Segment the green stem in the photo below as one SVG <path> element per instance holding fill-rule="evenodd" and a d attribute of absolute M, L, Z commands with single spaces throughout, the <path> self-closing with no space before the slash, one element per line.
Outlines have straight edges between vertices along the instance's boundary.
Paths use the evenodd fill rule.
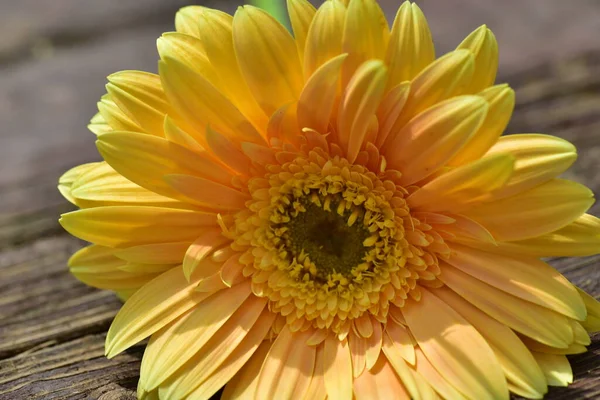
<path fill-rule="evenodd" d="M 263 9 L 268 12 L 283 25 L 289 28 L 289 22 L 286 9 L 285 0 L 251 0 L 250 2 L 256 6 Z"/>

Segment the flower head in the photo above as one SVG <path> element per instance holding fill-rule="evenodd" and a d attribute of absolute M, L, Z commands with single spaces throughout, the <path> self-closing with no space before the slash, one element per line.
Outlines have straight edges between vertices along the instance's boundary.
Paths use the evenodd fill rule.
<path fill-rule="evenodd" d="M 288 0 L 293 36 L 267 13 L 247 5 L 232 16 L 203 7 L 185 7 L 176 15 L 176 32 L 166 33 L 158 41 L 159 75 L 129 70 L 109 76 L 107 90 L 89 127 L 98 137 L 97 145 L 104 161 L 75 167 L 60 179 L 59 190 L 81 210 L 63 215 L 60 222 L 71 234 L 93 243 L 70 258 L 70 271 L 85 283 L 117 292 L 126 302 L 111 326 L 105 346 L 109 358 L 147 337 L 151 337 L 142 362 L 139 398 L 207 399 L 225 384 L 224 398 L 288 399 L 446 398 L 507 399 L 510 393 L 540 399 L 550 385 L 567 385 L 573 377 L 565 355 L 584 352 L 591 341 L 587 332 L 600 330 L 600 305 L 539 258 L 550 256 L 587 256 L 600 250 L 600 220 L 585 213 L 594 201 L 591 191 L 578 183 L 556 178 L 576 160 L 575 147 L 560 138 L 539 134 L 502 135 L 514 107 L 514 93 L 506 84 L 494 85 L 498 60 L 496 39 L 485 25 L 470 34 L 457 49 L 436 59 L 429 29 L 419 7 L 406 1 L 399 9 L 391 30 L 375 0 L 328 0 L 317 11 L 305 0 Z"/>

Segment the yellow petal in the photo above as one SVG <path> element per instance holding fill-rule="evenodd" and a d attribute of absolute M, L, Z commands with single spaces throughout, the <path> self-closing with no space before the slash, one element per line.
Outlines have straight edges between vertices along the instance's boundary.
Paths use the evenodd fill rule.
<path fill-rule="evenodd" d="M 372 336 L 374 328 L 370 318 L 368 314 L 364 314 L 359 317 L 353 320 L 353 327 L 356 329 L 357 333 L 363 337 L 368 338 Z"/>
<path fill-rule="evenodd" d="M 329 60 L 341 54 L 342 54 L 342 39 L 346 15 L 346 8 L 341 2 L 335 1 L 327 1 L 318 9 L 310 26 L 308 31 L 304 59 L 304 73 L 305 77 L 309 77 L 322 65 Z"/>
<path fill-rule="evenodd" d="M 488 107 L 486 102 L 478 96 L 460 96 L 440 103 L 415 117 L 399 132 L 395 135 L 388 145 L 384 146 L 384 153 L 388 162 L 388 168 L 398 169 L 402 174 L 401 180 L 403 185 L 409 185 L 434 173 L 446 163 L 479 128 L 485 117 Z"/>
<path fill-rule="evenodd" d="M 184 398 L 200 386 L 205 386 L 204 382 L 220 367 L 226 362 L 228 357 L 237 351 L 252 330 L 259 319 L 266 305 L 266 299 L 251 296 L 246 301 L 198 352 L 183 365 L 173 377 L 159 386 L 159 393 L 162 398 L 170 398 L 177 399 Z M 154 357 L 160 357 L 160 354 L 153 354 L 151 349 L 144 356 L 150 360 Z M 258 337 L 254 341 L 261 341 Z"/>
<path fill-rule="evenodd" d="M 465 38 L 461 44 L 456 48 L 469 50 L 475 55 L 475 69 L 472 80 L 469 86 L 469 93 L 475 93 L 485 89 L 493 84 L 495 80 L 498 67 L 498 45 L 494 35 L 490 29 L 486 25 L 482 25 Z"/>
<path fill-rule="evenodd" d="M 223 246 L 231 240 L 222 235 L 220 228 L 205 230 L 190 246 L 187 250 L 183 262 L 183 271 L 187 279 L 190 279 L 194 271 L 206 257 L 219 248 Z M 206 273 L 203 277 L 207 277 Z"/>
<path fill-rule="evenodd" d="M 178 109 L 189 124 L 194 127 L 201 140 L 204 132 L 208 125 L 228 136 L 233 140 L 254 142 L 261 143 L 263 140 L 255 128 L 233 103 L 204 76 L 177 59 L 166 57 L 159 64 L 159 71 L 164 89 L 171 104 Z"/>
<path fill-rule="evenodd" d="M 555 178 L 569 168 L 575 161 L 577 157 L 576 148 L 569 142 L 557 137 L 539 134 L 519 134 L 501 137 L 495 145 L 491 148 L 487 154 L 508 154 L 515 157 L 515 171 L 506 186 L 492 195 L 494 199 L 502 198 L 519 193 Z"/>
<path fill-rule="evenodd" d="M 175 27 L 177 32 L 178 32 L 197 37 L 199 37 L 199 26 L 198 22 L 205 8 L 200 6 L 187 6 L 182 8 L 176 13 L 175 22 Z"/>
<path fill-rule="evenodd" d="M 175 60 L 201 75 L 213 85 L 220 89 L 217 73 L 205 51 L 201 40 L 197 37 L 186 34 L 171 32 L 166 32 L 157 41 L 157 49 L 162 60 L 167 60 L 171 59 Z"/>
<path fill-rule="evenodd" d="M 403 358 L 398 346 L 392 341 L 388 335 L 384 335 L 383 345 L 382 349 L 389 363 L 400 378 L 406 389 L 410 393 L 411 398 L 420 399 L 435 399 L 436 397 L 431 387 L 423 378 L 407 365 L 406 361 Z"/>
<path fill-rule="evenodd" d="M 244 386 L 243 378 L 244 372 L 250 372 L 255 378 L 260 370 L 260 365 L 271 345 L 270 340 L 263 340 L 271 328 L 276 315 L 265 309 L 259 318 L 250 330 L 245 336 L 242 341 L 225 360 L 194 392 L 190 393 L 189 398 L 209 398 L 226 384 L 228 384 L 220 398 L 224 400 L 230 398 L 230 389 L 253 392 L 255 385 Z M 249 371 L 245 368 L 256 368 L 256 371 Z M 236 382 L 240 382 L 240 386 L 236 388 Z M 240 374 L 234 375 L 241 370 Z"/>
<path fill-rule="evenodd" d="M 150 391 L 145 391 L 141 386 L 138 380 L 137 395 L 138 400 L 160 400 L 160 398 L 158 394 L 158 390 Z"/>
<path fill-rule="evenodd" d="M 75 181 L 86 172 L 95 168 L 102 163 L 96 162 L 94 163 L 89 163 L 80 165 L 72 168 L 66 172 L 59 178 L 58 189 L 65 199 L 74 204 L 76 204 L 76 199 L 72 196 L 71 191 L 72 186 Z"/>
<path fill-rule="evenodd" d="M 207 179 L 189 175 L 177 174 L 164 175 L 165 182 L 192 202 L 208 209 L 224 211 L 238 210 L 243 209 L 249 196 L 230 187 L 212 181 Z"/>
<path fill-rule="evenodd" d="M 233 22 L 233 37 L 236 55 L 243 75 L 258 103 L 269 116 L 283 105 L 297 100 L 303 85 L 302 69 L 294 40 L 287 30 L 265 11 L 251 6 L 243 6 L 236 11 Z"/>
<path fill-rule="evenodd" d="M 376 365 L 369 371 L 367 370 L 361 375 L 353 381 L 355 400 L 370 400 L 387 399 L 408 400 L 411 398 L 390 364 L 383 355 L 378 358 Z"/>
<path fill-rule="evenodd" d="M 243 275 L 243 269 L 246 266 L 239 261 L 239 255 L 234 255 L 227 260 L 223 265 L 220 274 L 221 279 L 225 285 L 230 287 L 241 282 L 241 281 L 245 279 Z"/>
<path fill-rule="evenodd" d="M 140 263 L 151 264 L 155 263 L 160 264 L 166 264 L 170 263 L 177 264 L 181 264 L 183 260 L 186 251 L 192 242 L 183 241 L 185 242 L 160 243 L 156 244 L 134 246 L 122 249 L 115 250 L 113 254 L 123 260 L 135 263 Z"/>
<path fill-rule="evenodd" d="M 65 230 L 77 237 L 90 242 L 111 247 L 126 247 L 146 244 L 193 240 L 207 227 L 216 225 L 216 214 L 188 210 L 164 208 L 158 207 L 125 206 L 107 206 L 98 208 L 84 209 L 64 214 L 59 221 Z"/>
<path fill-rule="evenodd" d="M 442 233 L 443 232 L 452 236 L 447 241 L 461 241 L 465 239 L 477 242 L 477 246 L 484 245 L 487 247 L 493 247 L 497 245 L 496 241 L 489 231 L 476 222 L 468 218 L 458 214 L 450 214 L 447 218 L 452 218 L 455 222 L 439 225 L 433 224 L 438 232 Z"/>
<path fill-rule="evenodd" d="M 301 400 L 326 400 L 327 396 L 324 383 L 324 375 L 323 371 L 324 367 L 324 345 L 319 345 L 316 349 L 315 367 L 313 373 L 309 386 Z M 291 397 L 295 399 L 299 397 Z"/>
<path fill-rule="evenodd" d="M 594 333 L 600 331 L 600 302 L 590 295 L 581 289 L 577 288 L 580 295 L 585 304 L 587 311 L 587 316 L 586 320 L 582 323 L 583 327 L 589 332 Z"/>
<path fill-rule="evenodd" d="M 296 333 L 292 334 L 287 327 L 284 327 L 275 340 L 262 366 L 258 380 L 255 397 L 267 399 L 281 398 L 283 399 L 302 398 L 307 389 L 315 366 L 316 350 L 315 346 L 309 346 L 305 343 L 311 332 Z M 292 397 L 293 393 L 297 393 L 297 397 Z"/>
<path fill-rule="evenodd" d="M 358 153 L 362 148 L 369 128 L 370 121 L 374 117 L 384 93 L 387 76 L 387 69 L 382 61 L 373 60 L 366 62 L 360 66 L 348 84 L 342 97 L 338 113 L 338 137 L 339 143 L 346 152 L 348 161 L 353 163 Z"/>
<path fill-rule="evenodd" d="M 490 192 L 500 188 L 509 180 L 513 172 L 514 158 L 509 155 L 500 154 L 489 156 L 452 170 L 427 183 L 408 197 L 407 202 L 411 209 L 430 211 L 444 211 L 457 212 L 487 196 Z"/>
<path fill-rule="evenodd" d="M 415 363 L 415 353 L 413 340 L 408 330 L 402 326 L 396 323 L 388 323 L 386 326 L 386 333 L 392 341 L 394 345 L 398 350 L 401 355 L 406 361 L 412 365 L 416 364 Z"/>
<path fill-rule="evenodd" d="M 424 377 L 427 381 L 444 399 L 461 400 L 466 400 L 465 396 L 461 393 L 440 374 L 427 358 L 421 349 L 418 346 L 415 350 L 416 354 L 416 365 L 417 373 Z"/>
<path fill-rule="evenodd" d="M 147 390 L 155 389 L 202 348 L 239 308 L 243 308 L 244 303 L 250 294 L 250 284 L 241 284 L 234 287 L 217 292 L 199 303 L 195 307 L 187 316 L 178 321 L 164 333 L 168 338 L 164 341 L 149 344 L 144 357 L 145 365 L 142 367 L 146 373 L 141 375 L 144 380 L 143 386 Z"/>
<path fill-rule="evenodd" d="M 522 337 L 523 343 L 533 352 L 539 352 L 548 354 L 567 355 L 572 355 L 579 354 L 587 352 L 587 348 L 583 344 L 573 343 L 565 348 L 556 348 L 542 344 L 530 338 L 526 337 Z M 590 337 L 585 333 L 588 338 Z"/>
<path fill-rule="evenodd" d="M 108 76 L 109 83 L 106 87 L 108 92 L 119 108 L 141 127 L 147 133 L 158 136 L 164 136 L 163 127 L 164 116 L 170 111 L 170 109 L 161 86 L 160 77 L 154 74 L 138 71 L 123 71 Z"/>
<path fill-rule="evenodd" d="M 573 330 L 574 334 L 574 343 L 583 346 L 587 346 L 591 344 L 591 340 L 590 336 L 586 330 L 580 322 L 574 320 L 570 320 L 571 326 Z"/>
<path fill-rule="evenodd" d="M 363 63 L 373 59 L 384 60 L 387 46 L 389 39 L 389 30 L 386 18 L 383 12 L 375 0 L 354 0 L 349 3 L 347 10 L 342 41 L 342 51 L 349 55 L 347 60 L 342 69 L 342 81 L 344 87 L 351 79 L 357 70 Z M 386 83 L 383 83 L 384 89 Z"/>
<path fill-rule="evenodd" d="M 528 397 L 541 398 L 547 390 L 545 379 L 543 374 L 532 355 L 516 334 L 506 326 L 495 320 L 446 287 L 435 290 L 435 295 L 445 302 L 477 329 L 480 334 L 484 337 L 494 352 L 500 363 L 509 382 L 519 387 L 522 393 Z"/>
<path fill-rule="evenodd" d="M 477 399 L 493 399 L 510 398 L 505 378 L 497 359 L 485 339 L 463 318 L 443 301 L 426 289 L 421 288 L 422 296 L 418 302 L 408 299 L 402 311 L 411 332 L 428 359 L 445 378 L 467 396 Z"/>
<path fill-rule="evenodd" d="M 523 334 L 552 347 L 565 348 L 573 341 L 573 333 L 566 317 L 553 311 L 513 296 L 466 274 L 455 268 L 441 262 L 442 272 L 440 279 L 454 291 L 496 320 Z"/>
<path fill-rule="evenodd" d="M 92 118 L 87 126 L 90 131 L 96 135 L 100 135 L 104 133 L 112 131 L 112 129 L 98 111 Z"/>
<path fill-rule="evenodd" d="M 201 153 L 205 150 L 200 144 L 198 140 L 191 136 L 191 135 L 181 128 L 178 125 L 173 119 L 167 115 L 165 118 L 163 126 L 165 137 L 168 141 L 175 143 L 190 150 L 196 152 Z"/>
<path fill-rule="evenodd" d="M 300 144 L 301 134 L 297 121 L 297 103 L 291 103 L 283 106 L 274 113 L 269 120 L 267 128 L 267 136 L 269 140 L 276 138 L 284 143 L 291 144 L 298 148 Z"/>
<path fill-rule="evenodd" d="M 99 288 L 111 290 L 136 289 L 142 286 L 160 274 L 161 271 L 127 271 L 123 269 L 128 263 L 114 256 L 114 249 L 107 248 L 102 246 L 92 245 L 84 248 L 76 252 L 69 260 L 69 270 L 76 278 L 88 285 Z M 172 266 L 162 266 L 168 269 Z"/>
<path fill-rule="evenodd" d="M 77 205 L 84 208 L 91 207 L 117 205 L 136 205 L 153 206 L 175 208 L 194 209 L 190 205 L 177 200 L 159 195 L 136 184 L 128 180 L 117 172 L 105 162 L 102 162 L 82 173 L 75 182 L 71 185 L 71 193 Z"/>
<path fill-rule="evenodd" d="M 372 321 L 373 333 L 370 337 L 366 338 L 365 361 L 365 365 L 366 369 L 371 369 L 376 362 L 380 355 L 381 351 L 383 337 L 383 333 L 381 323 L 376 321 Z"/>
<path fill-rule="evenodd" d="M 119 267 L 120 270 L 131 273 L 140 274 L 160 274 L 173 267 L 176 267 L 172 264 L 165 264 L 151 263 L 151 264 L 126 262 L 127 263 Z"/>
<path fill-rule="evenodd" d="M 269 147 L 259 145 L 252 143 L 246 142 L 241 143 L 241 149 L 243 153 L 249 157 L 254 162 L 260 165 L 265 166 L 276 163 L 277 161 L 275 157 L 276 151 Z"/>
<path fill-rule="evenodd" d="M 254 395 L 258 381 L 258 377 L 263 363 L 272 345 L 270 340 L 263 341 L 255 352 L 248 361 L 244 364 L 237 374 L 228 382 L 221 396 L 221 400 L 231 400 L 245 398 L 252 399 Z"/>
<path fill-rule="evenodd" d="M 457 154 L 450 160 L 448 164 L 454 166 L 465 164 L 478 159 L 484 155 L 496 142 L 505 129 L 509 122 L 515 105 L 515 91 L 505 84 L 501 84 L 486 89 L 477 95 L 481 97 L 487 101 L 489 106 L 487 115 L 485 121 L 477 132 Z"/>
<path fill-rule="evenodd" d="M 180 197 L 179 193 L 163 180 L 163 176 L 171 174 L 178 174 L 198 176 L 228 185 L 231 181 L 231 173 L 216 162 L 205 152 L 197 153 L 177 144 L 164 139 L 153 136 L 129 132 L 113 132 L 102 135 L 97 142 L 98 149 L 108 164 L 127 179 L 151 191 L 170 197 Z"/>
<path fill-rule="evenodd" d="M 239 109 L 253 124 L 256 129 L 263 134 L 267 123 L 267 117 L 254 98 L 241 72 L 235 52 L 233 40 L 233 18 L 229 15 L 218 10 L 204 8 L 198 21 L 198 28 L 201 41 L 207 56 L 214 70 L 218 72 L 216 85 Z"/>
<path fill-rule="evenodd" d="M 343 400 L 352 400 L 352 369 L 350 352 L 347 340 L 340 341 L 336 336 L 329 336 L 324 343 L 324 374 L 326 391 L 329 398 Z"/>
<path fill-rule="evenodd" d="M 352 361 L 353 373 L 353 377 L 355 378 L 361 375 L 365 368 L 366 342 L 365 338 L 356 334 L 352 331 L 348 336 L 348 340 Z"/>
<path fill-rule="evenodd" d="M 112 130 L 123 130 L 135 132 L 144 132 L 144 130 L 135 122 L 124 113 L 111 98 L 108 94 L 102 97 L 100 102 L 97 103 L 98 109 L 100 114 Z"/>
<path fill-rule="evenodd" d="M 173 268 L 154 279 L 132 295 L 118 313 L 112 323 L 106 338 L 106 351 L 107 357 L 111 358 L 162 328 L 199 303 L 207 294 L 194 292 L 196 282 L 188 282 L 183 275 L 181 268 Z"/>
<path fill-rule="evenodd" d="M 560 229 L 580 217 L 594 202 L 593 193 L 583 185 L 567 180 L 555 179 L 538 186 L 510 197 L 483 204 L 463 213 L 478 222 L 488 229 L 498 241 L 512 241 L 533 238 Z"/>
<path fill-rule="evenodd" d="M 218 291 L 224 289 L 231 287 L 226 285 L 222 280 L 220 276 L 220 272 L 218 271 L 211 275 L 201 280 L 196 287 L 196 291 L 201 292 L 208 292 L 213 293 Z"/>
<path fill-rule="evenodd" d="M 116 290 L 115 293 L 119 299 L 123 302 L 125 302 L 140 288 L 136 288 L 132 289 L 126 289 Z"/>
<path fill-rule="evenodd" d="M 379 129 L 375 144 L 380 149 L 393 129 L 394 124 L 402 111 L 410 92 L 410 82 L 403 82 L 390 89 L 381 102 L 377 111 L 377 117 L 379 124 Z"/>
<path fill-rule="evenodd" d="M 548 264 L 538 259 L 523 256 L 494 254 L 459 245 L 454 243 L 452 247 L 453 253 L 447 262 L 462 271 L 486 283 L 515 296 L 550 309 L 574 319 L 583 320 L 586 314 L 585 306 L 573 285 L 563 276 Z"/>
<path fill-rule="evenodd" d="M 241 175 L 248 175 L 251 165 L 251 160 L 242 151 L 223 135 L 215 131 L 209 127 L 206 132 L 206 145 L 215 157 L 230 169 Z"/>
<path fill-rule="evenodd" d="M 305 46 L 309 28 L 316 12 L 315 7 L 306 0 L 287 0 L 287 7 L 292 27 L 300 62 L 304 59 Z"/>
<path fill-rule="evenodd" d="M 347 56 L 346 54 L 342 54 L 326 62 L 318 68 L 308 80 L 300 96 L 297 109 L 298 125 L 299 129 L 310 128 L 322 134 L 328 133 L 330 121 L 338 92 L 339 80 L 341 71 L 341 67 Z"/>
<path fill-rule="evenodd" d="M 399 8 L 393 24 L 386 57 L 386 62 L 389 67 L 390 74 L 390 78 L 388 82 L 388 87 L 395 86 L 401 82 L 411 80 L 435 59 L 435 51 L 431 33 L 425 17 L 420 9 L 416 4 L 406 1 Z"/>
<path fill-rule="evenodd" d="M 500 245 L 485 250 L 496 252 L 497 251 L 514 253 L 541 257 L 571 257 L 588 256 L 597 254 L 600 247 L 600 220 L 589 214 L 584 214 L 568 225 L 556 231 L 532 238 L 518 241 L 498 243 Z"/>
<path fill-rule="evenodd" d="M 568 359 L 563 355 L 557 355 L 533 352 L 535 358 L 544 373 L 549 386 L 567 386 L 573 382 L 573 373 Z"/>
<path fill-rule="evenodd" d="M 456 50 L 445 55 L 439 58 L 419 73 L 411 82 L 411 91 L 401 114 L 395 122 L 392 132 L 396 132 L 403 128 L 413 117 L 440 102 L 466 93 L 466 86 L 471 80 L 474 67 L 474 59 L 472 54 L 466 50 Z M 393 139 L 393 135 L 389 136 L 388 140 Z"/>

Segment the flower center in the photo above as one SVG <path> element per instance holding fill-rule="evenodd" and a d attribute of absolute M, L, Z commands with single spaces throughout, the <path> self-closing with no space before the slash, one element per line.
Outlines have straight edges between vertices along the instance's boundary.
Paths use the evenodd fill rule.
<path fill-rule="evenodd" d="M 335 211 L 341 203 L 339 197 L 336 202 L 328 202 L 328 209 L 309 201 L 302 212 L 300 212 L 287 223 L 288 229 L 283 236 L 292 257 L 297 259 L 308 258 L 315 265 L 314 280 L 325 283 L 333 273 L 338 273 L 346 277 L 350 277 L 352 270 L 364 261 L 368 248 L 362 244 L 369 237 L 369 233 L 363 224 L 363 217 L 349 218 L 358 214 L 359 210 L 348 211 L 344 209 L 341 216 Z"/>
<path fill-rule="evenodd" d="M 391 305 L 402 307 L 407 296 L 418 296 L 417 281 L 426 280 L 435 285 L 438 272 L 436 250 L 428 251 L 428 245 L 443 249 L 443 240 L 439 235 L 423 233 L 432 227 L 412 217 L 405 200 L 407 191 L 396 182 L 397 172 L 375 174 L 363 165 L 353 165 L 343 158 L 333 157 L 318 148 L 306 153 L 282 153 L 277 164 L 267 165 L 262 173 L 248 180 L 248 188 L 252 198 L 245 209 L 235 215 L 235 225 L 230 234 L 234 240 L 233 249 L 242 253 L 240 260 L 245 265 L 244 274 L 252 278 L 252 290 L 256 296 L 268 298 L 271 311 L 279 313 L 292 331 L 315 328 L 346 334 L 357 318 L 373 318 L 384 323 Z"/>

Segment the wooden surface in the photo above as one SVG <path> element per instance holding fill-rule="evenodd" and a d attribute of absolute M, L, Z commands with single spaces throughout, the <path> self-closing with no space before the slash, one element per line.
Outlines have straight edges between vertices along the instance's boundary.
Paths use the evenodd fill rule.
<path fill-rule="evenodd" d="M 102 92 L 106 74 L 122 69 L 156 70 L 155 39 L 161 32 L 171 30 L 174 10 L 188 1 L 177 0 L 0 0 L 0 399 L 133 399 L 143 344 L 110 361 L 103 357 L 104 334 L 121 303 L 111 294 L 84 286 L 67 273 L 66 259 L 83 244 L 63 233 L 56 221 L 58 214 L 70 209 L 55 190 L 58 176 L 73 165 L 98 159 L 91 134 L 84 129 Z M 490 0 L 424 0 L 420 3 L 431 23 L 439 54 L 450 49 L 475 27 L 485 22 L 496 32 L 501 48 L 501 79 L 516 87 L 518 104 L 508 132 L 545 132 L 566 138 L 578 145 L 580 157 L 568 176 L 591 187 L 598 197 L 600 193 L 600 16 L 600 3 L 595 0 L 527 0 L 494 1 Z M 569 389 L 552 389 L 547 399 L 600 398 L 600 341 L 596 338 L 587 354 L 571 357 L 577 380 Z M 570 279 L 596 296 L 600 296 L 600 256 L 579 259 L 556 259 L 551 262 Z M 233 12 L 237 3 L 220 1 L 218 7 Z M 398 1 L 382 1 L 383 7 L 391 13 Z M 591 212 L 600 216 L 600 205 L 596 205 Z"/>

